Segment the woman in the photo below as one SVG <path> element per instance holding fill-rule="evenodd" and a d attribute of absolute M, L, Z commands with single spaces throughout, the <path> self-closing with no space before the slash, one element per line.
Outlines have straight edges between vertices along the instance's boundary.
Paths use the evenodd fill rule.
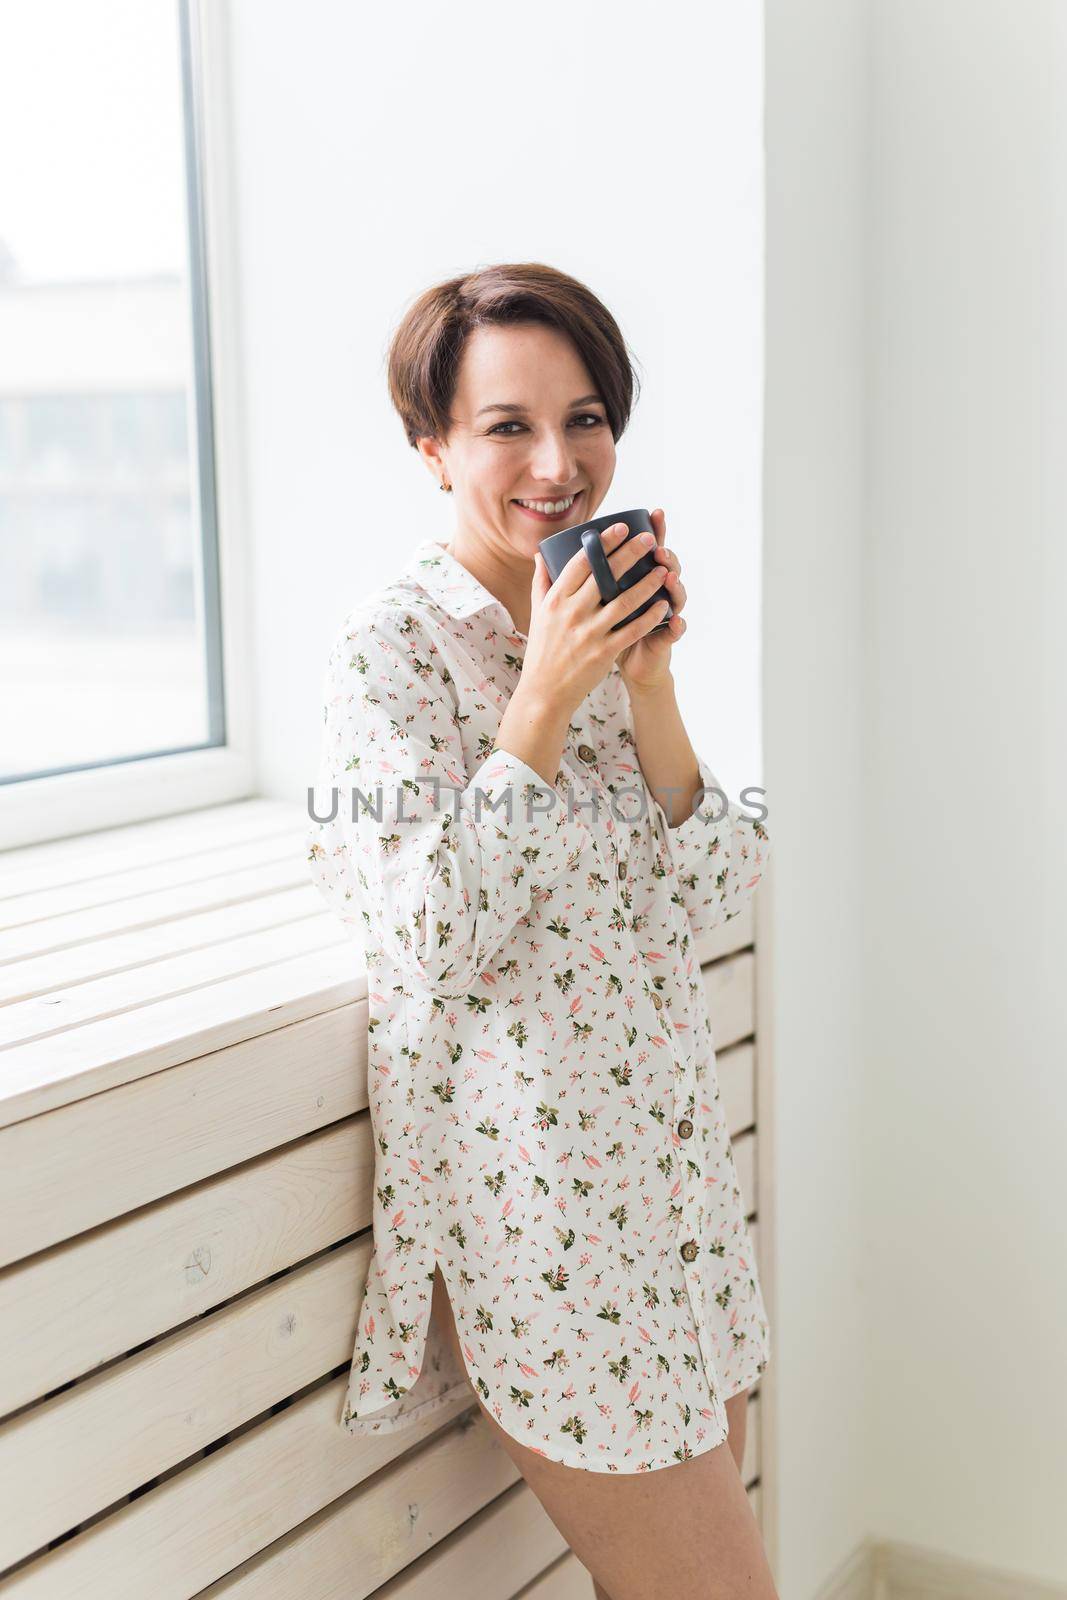
<path fill-rule="evenodd" d="M 350 612 L 329 657 L 321 782 L 338 790 L 337 813 L 309 830 L 311 872 L 331 907 L 364 935 L 368 976 L 368 1099 L 376 1143 L 373 1237 L 342 1424 L 356 1435 L 408 1427 L 472 1386 L 493 1430 L 593 1578 L 601 1600 L 663 1595 L 770 1598 L 776 1593 L 740 1473 L 748 1389 L 767 1366 L 768 1330 L 718 1087 L 695 938 L 743 909 L 768 852 L 767 830 L 718 797 L 715 776 L 690 745 L 675 698 L 670 656 L 685 631 L 685 588 L 658 509 L 652 537 L 625 542 L 621 524 L 601 540 L 616 577 L 651 548 L 656 569 L 614 601 L 603 604 L 583 550 L 552 583 L 537 546 L 547 534 L 594 517 L 610 485 L 633 398 L 632 369 L 617 322 L 586 286 L 542 264 L 490 267 L 427 290 L 407 312 L 390 346 L 389 388 L 411 444 L 456 506 L 450 545 L 424 538 L 393 579 Z M 658 601 L 633 622 L 616 625 L 661 588 L 674 612 Z"/>

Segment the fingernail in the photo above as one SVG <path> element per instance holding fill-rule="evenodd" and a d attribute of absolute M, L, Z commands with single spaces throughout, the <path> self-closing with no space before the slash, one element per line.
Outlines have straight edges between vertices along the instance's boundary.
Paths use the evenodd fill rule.
<path fill-rule="evenodd" d="M 647 546 L 651 545 L 655 543 L 655 537 L 653 533 L 646 531 L 640 535 L 640 542 Z"/>

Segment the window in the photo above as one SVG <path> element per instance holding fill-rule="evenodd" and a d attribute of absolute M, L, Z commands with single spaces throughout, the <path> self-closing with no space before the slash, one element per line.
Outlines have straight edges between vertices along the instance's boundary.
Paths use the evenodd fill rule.
<path fill-rule="evenodd" d="M 0 55 L 0 150 L 4 150 L 0 228 L 0 671 L 0 797 L 47 793 L 49 822 L 41 829 L 16 826 L 19 843 L 224 797 L 201 783 L 188 795 L 189 761 L 172 766 L 176 784 L 159 799 L 160 762 L 227 748 L 203 187 L 197 14 L 171 0 L 26 0 L 7 9 L 7 45 Z M 141 765 L 153 768 L 155 798 L 141 781 Z M 74 808 L 90 794 L 97 796 L 88 810 Z"/>

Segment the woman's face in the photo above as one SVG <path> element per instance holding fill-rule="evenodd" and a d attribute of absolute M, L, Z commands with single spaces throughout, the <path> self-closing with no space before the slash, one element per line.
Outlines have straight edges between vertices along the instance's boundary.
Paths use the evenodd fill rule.
<path fill-rule="evenodd" d="M 419 440 L 419 447 L 435 476 L 452 485 L 458 531 L 465 531 L 532 560 L 541 538 L 594 516 L 610 485 L 615 467 L 615 447 L 606 412 L 588 371 L 568 336 L 539 323 L 477 329 L 465 344 L 452 410 L 455 421 L 447 441 Z M 521 501 L 549 502 L 552 509 L 542 515 L 517 503 Z"/>

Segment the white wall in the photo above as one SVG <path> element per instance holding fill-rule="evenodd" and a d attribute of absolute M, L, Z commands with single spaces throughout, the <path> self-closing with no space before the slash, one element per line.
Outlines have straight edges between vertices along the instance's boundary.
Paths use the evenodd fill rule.
<path fill-rule="evenodd" d="M 767 782 L 779 812 L 773 907 L 779 1216 L 778 1331 L 782 1489 L 780 1582 L 784 1600 L 808 1600 L 863 1530 L 1062 1583 L 1067 1572 L 1065 1493 L 1067 1275 L 1061 1225 L 1067 1206 L 1067 1009 L 1062 1002 L 1067 859 L 1059 800 L 1067 790 L 1067 494 L 1062 463 L 1067 421 L 1067 8 L 1053 0 L 767 0 L 767 424 L 764 581 Z"/>
<path fill-rule="evenodd" d="M 872 1409 L 871 1489 L 880 1531 L 1062 1582 L 1067 1578 L 1067 1360 L 1067 1271 L 1062 1220 L 1067 1212 L 1067 1010 L 1063 998 L 1067 872 L 1063 802 L 1067 787 L 1067 479 L 1067 7 L 1055 0 L 882 0 L 874 12 L 869 550 L 865 594 L 864 855 L 867 1241 Z"/>
<path fill-rule="evenodd" d="M 867 178 L 866 4 L 856 0 L 766 0 L 766 367 L 764 655 L 767 788 L 777 807 L 775 858 L 761 917 L 773 923 L 774 1126 L 777 1250 L 775 1319 L 780 1540 L 777 1576 L 783 1600 L 809 1600 L 871 1525 L 870 1471 L 874 1443 L 865 1414 L 867 1346 L 861 1290 L 866 1278 L 860 1217 L 865 1179 L 857 1157 L 864 1055 L 860 1011 L 861 795 L 864 500 L 865 199 Z"/>
<path fill-rule="evenodd" d="M 320 692 L 328 645 L 364 585 L 378 585 L 421 537 L 449 538 L 452 514 L 389 406 L 384 369 L 386 344 L 407 303 L 433 281 L 497 260 L 542 259 L 587 281 L 612 309 L 640 363 L 643 397 L 619 445 L 616 478 L 602 509 L 663 504 L 690 590 L 690 631 L 675 653 L 676 675 L 695 738 L 731 794 L 761 780 L 758 650 L 762 287 L 761 19 L 757 10 L 718 2 L 675 19 L 632 3 L 607 10 L 552 1 L 533 12 L 472 0 L 452 15 L 427 2 L 375 9 L 321 0 L 294 9 L 275 0 L 233 0 L 232 48 L 255 587 L 261 789 L 303 801 L 317 761 Z"/>

